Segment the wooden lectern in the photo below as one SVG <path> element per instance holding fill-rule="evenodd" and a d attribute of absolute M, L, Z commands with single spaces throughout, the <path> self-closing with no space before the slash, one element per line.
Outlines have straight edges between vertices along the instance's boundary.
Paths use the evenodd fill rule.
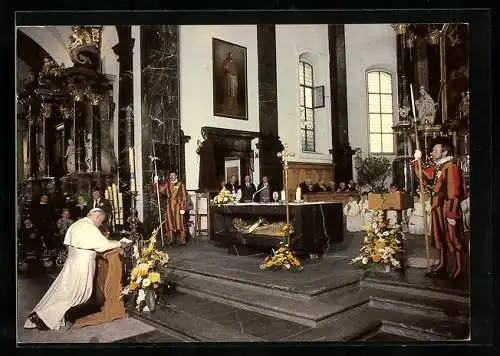
<path fill-rule="evenodd" d="M 93 314 L 87 315 L 76 320 L 73 326 L 79 328 L 86 326 L 96 325 L 118 319 L 123 319 L 127 317 L 125 310 L 124 304 L 120 297 L 121 289 L 122 268 L 120 258 L 125 253 L 121 247 L 98 255 L 96 270 L 97 277 L 96 290 L 96 299 L 101 306 L 101 311 Z"/>
<path fill-rule="evenodd" d="M 380 208 L 383 210 L 405 210 L 413 207 L 413 200 L 409 194 L 401 192 L 396 192 L 392 193 L 382 193 L 384 194 L 370 193 L 368 195 L 368 209 L 376 209 Z M 382 198 L 384 198 L 383 205 L 382 202 Z"/>

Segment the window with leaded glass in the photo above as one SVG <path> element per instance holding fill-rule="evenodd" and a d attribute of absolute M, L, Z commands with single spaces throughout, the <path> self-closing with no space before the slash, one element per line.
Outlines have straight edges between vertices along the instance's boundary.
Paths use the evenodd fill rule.
<path fill-rule="evenodd" d="M 302 151 L 307 152 L 315 152 L 315 124 L 314 119 L 313 96 L 313 67 L 308 63 L 300 61 L 299 66 L 300 116 L 301 140 Z"/>
<path fill-rule="evenodd" d="M 394 153 L 393 122 L 393 104 L 392 81 L 391 74 L 381 71 L 369 71 L 367 75 L 368 109 L 369 119 L 369 149 L 371 153 L 376 153 L 390 154 Z"/>

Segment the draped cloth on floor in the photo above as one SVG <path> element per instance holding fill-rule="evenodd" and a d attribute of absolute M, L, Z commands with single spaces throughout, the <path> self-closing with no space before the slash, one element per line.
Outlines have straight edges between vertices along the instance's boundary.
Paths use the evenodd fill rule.
<path fill-rule="evenodd" d="M 96 261 L 96 252 L 103 252 L 115 248 L 120 247 L 120 242 L 107 240 L 101 233 L 97 227 L 89 218 L 84 218 L 79 220 L 70 226 L 66 234 L 64 244 L 68 246 L 68 257 L 61 271 L 41 300 L 33 310 L 49 329 L 57 330 L 65 325 L 64 315 L 72 307 L 85 303 L 92 295 Z M 36 324 L 27 319 L 24 326 L 26 328 L 35 328 Z"/>

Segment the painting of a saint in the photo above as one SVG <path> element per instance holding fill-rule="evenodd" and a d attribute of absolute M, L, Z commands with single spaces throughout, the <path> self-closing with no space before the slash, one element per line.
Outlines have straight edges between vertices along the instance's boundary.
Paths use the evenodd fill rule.
<path fill-rule="evenodd" d="M 214 90 L 213 94 L 214 100 L 214 116 L 220 116 L 241 119 L 248 119 L 247 106 L 246 60 L 246 48 L 213 38 L 213 72 Z"/>

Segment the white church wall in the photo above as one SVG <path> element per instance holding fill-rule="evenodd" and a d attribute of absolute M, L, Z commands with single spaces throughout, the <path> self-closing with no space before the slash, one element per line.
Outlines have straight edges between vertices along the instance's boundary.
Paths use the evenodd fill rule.
<path fill-rule="evenodd" d="M 71 34 L 71 26 L 27 26 L 25 27 L 18 27 L 19 30 L 31 38 L 51 56 L 58 65 L 64 64 L 65 67 L 70 67 L 72 64 L 67 48 L 69 41 L 67 35 Z"/>
<path fill-rule="evenodd" d="M 186 183 L 187 189 L 197 189 L 199 176 L 199 157 L 196 151 L 198 141 L 202 139 L 201 134 L 201 127 L 208 126 L 236 130 L 259 131 L 258 69 L 257 46 L 257 34 L 255 25 L 181 25 L 179 31 L 180 85 L 180 104 L 181 126 L 186 136 L 191 136 L 190 142 L 185 145 L 186 153 Z M 213 103 L 213 86 L 212 37 L 242 46 L 247 48 L 247 84 L 248 106 L 248 120 L 243 120 L 214 116 Z"/>
<path fill-rule="evenodd" d="M 331 148 L 331 124 L 329 56 L 328 25 L 276 25 L 277 88 L 279 135 L 282 142 L 287 144 L 290 151 L 296 154 L 289 161 L 313 163 L 331 163 L 331 156 L 329 152 Z M 313 86 L 325 85 L 325 107 L 315 109 L 315 121 L 316 153 L 302 152 L 300 136 L 299 85 L 299 71 L 298 67 L 299 59 L 303 59 L 313 66 Z"/>
<path fill-rule="evenodd" d="M 390 72 L 392 76 L 394 119 L 395 123 L 398 119 L 397 58 L 397 48 L 396 33 L 389 24 L 345 24 L 345 41 L 346 59 L 348 126 L 349 140 L 352 149 L 360 148 L 364 156 L 369 153 L 368 129 L 368 102 L 366 82 L 366 70 L 378 69 Z M 395 155 L 388 155 L 389 160 L 394 160 Z M 353 168 L 354 180 L 358 172 Z"/>

